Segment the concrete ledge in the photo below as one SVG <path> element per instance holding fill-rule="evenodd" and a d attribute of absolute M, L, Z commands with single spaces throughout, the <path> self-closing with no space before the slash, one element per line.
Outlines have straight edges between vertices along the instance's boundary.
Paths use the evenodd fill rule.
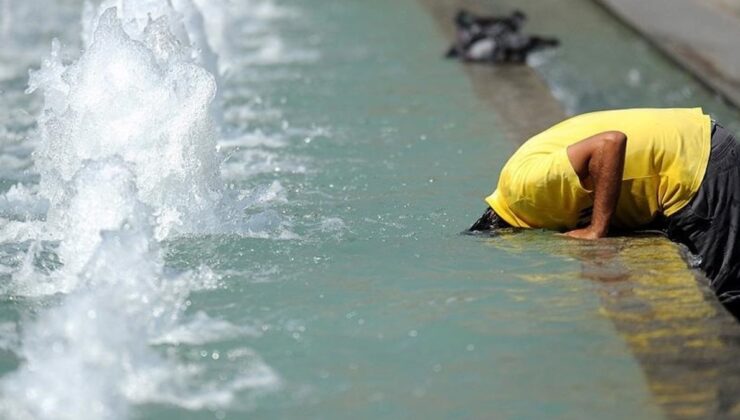
<path fill-rule="evenodd" d="M 692 73 L 695 77 L 735 106 L 740 108 L 740 2 L 736 0 L 594 0 L 639 32 L 669 57 Z"/>

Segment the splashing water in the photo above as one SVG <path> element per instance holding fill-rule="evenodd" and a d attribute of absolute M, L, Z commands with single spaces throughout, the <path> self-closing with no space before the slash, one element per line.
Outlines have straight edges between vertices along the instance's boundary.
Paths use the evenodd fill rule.
<path fill-rule="evenodd" d="M 199 8 L 190 0 L 105 0 L 96 5 L 89 1 L 85 1 L 82 17 L 82 41 L 87 48 L 93 43 L 96 26 L 106 10 L 116 7 L 125 32 L 134 40 L 143 41 L 159 55 L 170 55 L 168 45 L 172 40 L 151 38 L 161 36 L 162 31 L 147 31 L 152 20 L 161 22 L 174 38 L 180 47 L 174 46 L 179 53 L 187 55 L 191 61 L 209 72 L 219 82 L 218 58 L 212 49 L 207 38 L 203 16 Z M 216 90 L 215 99 L 211 105 L 211 115 L 217 122 L 221 122 L 221 98 Z"/>
<path fill-rule="evenodd" d="M 146 207 L 131 201 L 133 207 L 121 229 L 103 233 L 101 242 L 80 275 L 85 285 L 66 299 L 64 304 L 47 312 L 24 334 L 21 354 L 26 362 L 25 367 L 6 378 L 2 387 L 3 394 L 2 409 L 9 418 L 122 418 L 126 416 L 130 402 L 166 402 L 192 409 L 230 404 L 235 392 L 256 387 L 274 387 L 277 383 L 276 375 L 255 356 L 249 362 L 248 374 L 220 380 L 217 386 L 198 377 L 203 372 L 196 366 L 183 366 L 164 359 L 148 347 L 149 342 L 163 342 L 162 337 L 178 338 L 189 292 L 213 285 L 207 269 L 201 273 L 169 274 L 165 272 L 159 249 L 148 228 Z M 134 195 L 133 186 L 121 162 L 107 162 L 90 169 L 89 173 L 112 173 L 121 178 L 121 189 L 129 198 Z M 211 320 L 201 314 L 194 323 L 189 323 L 190 335 L 200 335 L 198 329 L 212 331 Z M 224 327 L 223 321 L 214 325 L 232 334 L 242 334 L 236 327 Z"/>
<path fill-rule="evenodd" d="M 145 42 L 132 40 L 123 29 L 111 8 L 102 15 L 93 42 L 77 63 L 65 69 L 55 52 L 40 72 L 32 73 L 29 92 L 42 87 L 45 98 L 45 108 L 40 120 L 41 144 L 36 153 L 36 165 L 41 177 L 40 194 L 51 202 L 49 224 L 52 228 L 60 225 L 57 215 L 67 200 L 65 188 L 86 160 L 118 156 L 131 163 L 137 178 L 141 200 L 155 209 L 157 220 L 156 236 L 159 240 L 174 231 L 181 233 L 213 229 L 217 222 L 214 217 L 220 194 L 217 160 L 215 154 L 215 132 L 207 111 L 216 88 L 213 76 L 187 59 L 177 40 L 168 33 L 167 19 L 163 17 L 149 23 L 141 35 Z"/>
<path fill-rule="evenodd" d="M 162 0 L 106 0 L 96 6 L 89 1 L 85 2 L 82 18 L 82 36 L 84 47 L 89 47 L 95 39 L 94 33 L 98 22 L 104 13 L 112 7 L 116 7 L 125 32 L 135 40 L 144 41 L 148 35 L 146 29 L 150 21 L 164 18 L 171 33 L 181 45 L 193 47 L 188 49 L 187 53 L 194 62 L 203 67 L 214 76 L 218 78 L 218 68 L 217 57 L 209 45 L 204 28 L 203 16 L 193 2 L 189 0 L 176 0 L 172 1 Z"/>
<path fill-rule="evenodd" d="M 218 279 L 206 266 L 195 272 L 174 273 L 165 268 L 159 240 L 185 234 L 213 232 L 233 228 L 238 208 L 225 192 L 220 176 L 212 104 L 216 91 L 216 80 L 208 68 L 215 69 L 215 56 L 205 48 L 201 17 L 190 1 L 173 1 L 174 8 L 164 1 L 118 1 L 121 19 L 109 0 L 98 8 L 86 5 L 83 39 L 87 48 L 77 62 L 67 66 L 60 60 L 60 43 L 53 43 L 52 53 L 39 70 L 31 73 L 29 91 L 42 90 L 45 104 L 38 120 L 39 146 L 33 155 L 40 178 L 38 190 L 12 189 L 3 199 L 12 205 L 12 199 L 26 200 L 26 217 L 41 225 L 23 266 L 13 274 L 12 294 L 29 295 L 68 294 L 59 305 L 45 312 L 23 332 L 19 351 L 24 364 L 1 382 L 0 413 L 9 418 L 126 418 L 131 404 L 163 402 L 193 410 L 230 405 L 236 393 L 254 388 L 271 389 L 279 385 L 279 378 L 255 353 L 246 352 L 245 369 L 220 375 L 217 383 L 204 378 L 199 366 L 184 365 L 153 350 L 150 345 L 188 343 L 195 337 L 213 339 L 256 334 L 256 330 L 236 327 L 200 313 L 191 322 L 185 312 L 191 291 L 218 286 Z M 46 274 L 36 269 L 41 248 L 52 249 L 61 264 Z"/>

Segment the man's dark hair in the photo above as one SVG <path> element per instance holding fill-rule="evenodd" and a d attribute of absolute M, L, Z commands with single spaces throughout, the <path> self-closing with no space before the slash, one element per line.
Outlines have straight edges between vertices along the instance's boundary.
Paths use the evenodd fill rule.
<path fill-rule="evenodd" d="M 489 207 L 485 212 L 468 230 L 468 232 L 485 231 L 496 230 L 511 227 L 511 225 L 501 218 L 493 209 Z"/>

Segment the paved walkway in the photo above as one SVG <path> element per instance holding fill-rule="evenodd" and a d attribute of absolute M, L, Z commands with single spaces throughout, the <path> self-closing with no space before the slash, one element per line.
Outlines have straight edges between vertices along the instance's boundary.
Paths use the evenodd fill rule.
<path fill-rule="evenodd" d="M 707 85 L 736 106 L 740 107 L 740 0 L 595 0 L 645 36 L 665 53 L 690 71 Z"/>

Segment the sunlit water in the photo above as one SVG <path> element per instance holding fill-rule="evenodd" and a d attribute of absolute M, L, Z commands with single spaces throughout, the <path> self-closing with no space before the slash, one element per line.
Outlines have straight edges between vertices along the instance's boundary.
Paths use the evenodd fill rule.
<path fill-rule="evenodd" d="M 446 42 L 418 4 L 390 1 L 356 2 L 125 0 L 84 5 L 79 2 L 0 2 L 0 38 L 7 47 L 0 52 L 0 186 L 0 274 L 1 411 L 9 418 L 60 418 L 427 417 L 549 417 L 658 418 L 664 412 L 701 416 L 721 401 L 719 413 L 733 412 L 735 400 L 725 395 L 735 382 L 694 364 L 712 355 L 714 366 L 731 366 L 733 324 L 706 298 L 672 244 L 656 238 L 614 239 L 595 245 L 580 245 L 547 232 L 510 233 L 494 238 L 458 235 L 483 209 L 481 198 L 492 188 L 496 171 L 515 147 L 495 125 L 495 116 L 477 100 L 459 65 L 439 59 Z M 535 63 L 572 111 L 630 104 L 613 100 L 617 86 L 598 94 L 560 76 L 578 55 L 566 48 Z M 649 98 L 650 105 L 679 105 L 667 92 L 697 90 L 696 100 L 732 119 L 733 114 L 649 51 L 633 64 L 666 70 L 670 76 Z M 661 349 L 687 346 L 696 350 L 677 375 L 646 367 L 645 360 L 668 361 Z M 686 407 L 674 398 L 692 392 L 698 377 L 709 385 Z M 582 73 L 604 87 L 598 72 Z M 640 70 L 640 81 L 650 84 L 650 72 Z M 629 35 L 613 29 L 630 49 Z M 31 18 L 44 25 L 19 24 Z"/>

